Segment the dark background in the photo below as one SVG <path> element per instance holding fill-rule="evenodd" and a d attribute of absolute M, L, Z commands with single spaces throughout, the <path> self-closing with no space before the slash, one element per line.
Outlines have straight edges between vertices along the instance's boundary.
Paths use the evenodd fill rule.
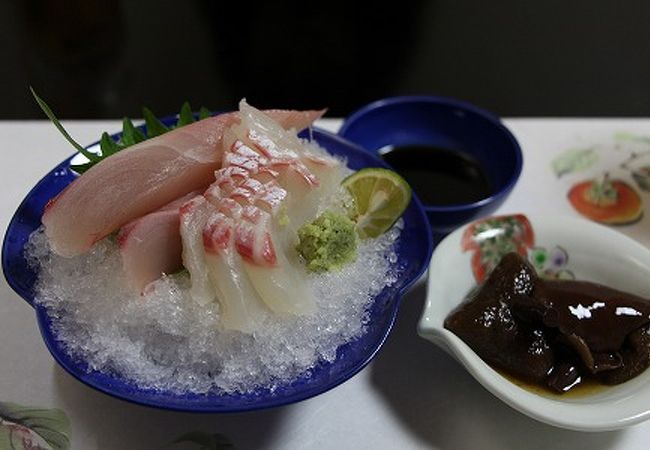
<path fill-rule="evenodd" d="M 129 0 L 0 0 L 0 119 L 44 118 L 27 91 L 32 84 L 61 118 L 111 118 L 140 116 L 140 106 L 147 105 L 161 116 L 176 112 L 184 100 L 216 110 L 233 109 L 241 96 L 257 107 L 318 108 L 328 106 L 330 116 L 343 116 L 373 99 L 402 94 L 435 94 L 465 99 L 504 116 L 650 116 L 650 1 L 477 1 L 461 0 L 378 2 L 329 1 L 292 3 L 276 2 L 188 0 L 183 1 Z"/>

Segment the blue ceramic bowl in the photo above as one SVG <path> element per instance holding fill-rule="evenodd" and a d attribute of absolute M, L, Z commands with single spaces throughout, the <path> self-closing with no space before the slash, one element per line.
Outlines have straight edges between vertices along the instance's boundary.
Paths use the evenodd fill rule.
<path fill-rule="evenodd" d="M 449 98 L 426 96 L 404 96 L 384 99 L 372 103 L 356 111 L 345 120 L 338 134 L 373 153 L 390 146 L 430 145 L 435 147 L 460 150 L 474 157 L 485 171 L 492 190 L 492 195 L 472 203 L 443 206 L 424 204 L 433 232 L 446 233 L 462 224 L 493 212 L 503 203 L 516 183 L 521 173 L 523 160 L 520 147 L 516 139 L 497 117 L 468 103 Z"/>
<path fill-rule="evenodd" d="M 405 227 L 397 245 L 398 263 L 404 267 L 402 275 L 395 285 L 385 288 L 374 300 L 369 312 L 370 318 L 367 331 L 362 337 L 340 347 L 333 363 L 319 363 L 310 373 L 274 390 L 260 390 L 246 394 L 225 394 L 218 392 L 203 394 L 181 394 L 140 388 L 131 382 L 114 374 L 89 370 L 85 362 L 70 356 L 56 338 L 51 321 L 43 308 L 34 304 L 34 286 L 37 276 L 24 257 L 23 248 L 30 234 L 40 226 L 42 213 L 46 203 L 76 178 L 69 168 L 72 157 L 59 164 L 36 185 L 22 202 L 9 225 L 2 248 L 2 264 L 5 276 L 11 287 L 35 309 L 38 324 L 45 343 L 56 361 L 73 376 L 95 389 L 122 399 L 141 404 L 166 409 L 199 412 L 235 412 L 273 407 L 298 401 L 317 395 L 334 387 L 356 374 L 376 355 L 390 331 L 398 311 L 400 297 L 420 276 L 428 265 L 432 250 L 432 242 L 428 230 L 427 218 L 419 201 L 415 196 L 403 216 Z M 386 166 L 381 160 L 353 144 L 333 134 L 315 128 L 313 138 L 332 154 L 346 156 L 350 168 L 357 169 L 370 166 Z"/>

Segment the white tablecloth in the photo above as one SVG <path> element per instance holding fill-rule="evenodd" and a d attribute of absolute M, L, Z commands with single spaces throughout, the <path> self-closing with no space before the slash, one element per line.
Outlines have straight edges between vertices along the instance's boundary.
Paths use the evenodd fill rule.
<path fill-rule="evenodd" d="M 620 431 L 590 434 L 563 430 L 539 423 L 511 409 L 485 390 L 458 364 L 440 350 L 417 336 L 415 330 L 426 292 L 422 282 L 405 296 L 396 325 L 387 342 L 375 360 L 359 374 L 335 389 L 314 398 L 292 405 L 258 412 L 231 414 L 193 414 L 164 411 L 136 405 L 104 395 L 86 386 L 69 375 L 54 362 L 41 339 L 32 308 L 14 293 L 3 278 L 0 282 L 0 401 L 64 410 L 72 423 L 72 449 L 155 449 L 191 430 L 225 434 L 238 448 L 321 449 L 389 449 L 434 448 L 457 449 L 641 449 L 650 446 L 650 421 Z M 550 168 L 550 160 L 565 150 L 596 147 L 600 153 L 616 155 L 622 145 L 644 145 L 637 137 L 650 136 L 650 119 L 514 119 L 505 121 L 518 139 L 524 152 L 524 169 L 519 183 L 499 212 L 528 212 L 577 215 L 565 198 L 568 187 L 586 172 L 557 177 Z M 3 234 L 13 213 L 30 188 L 57 163 L 74 151 L 48 121 L 0 122 L 0 228 Z M 116 131 L 120 126 L 118 121 L 72 121 L 64 123 L 73 137 L 83 144 L 95 141 L 103 130 Z M 617 229 L 650 246 L 650 217 Z M 323 120 L 319 125 L 332 130 L 337 129 L 340 120 Z M 646 193 L 641 192 L 645 206 L 650 207 Z"/>

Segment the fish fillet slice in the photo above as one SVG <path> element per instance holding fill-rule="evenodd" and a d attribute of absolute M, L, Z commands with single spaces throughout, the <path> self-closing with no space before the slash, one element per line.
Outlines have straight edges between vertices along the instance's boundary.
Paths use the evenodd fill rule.
<path fill-rule="evenodd" d="M 205 257 L 203 237 L 203 230 L 208 221 L 213 209 L 205 197 L 199 195 L 183 205 L 180 209 L 180 233 L 182 241 L 182 259 L 184 267 L 189 271 L 191 282 L 190 295 L 199 304 L 204 305 L 216 300 L 216 294 L 210 280 Z"/>
<path fill-rule="evenodd" d="M 84 253 L 95 243 L 128 222 L 155 210 L 179 197 L 214 181 L 214 171 L 220 167 L 222 156 L 221 141 L 224 129 L 238 121 L 238 113 L 227 113 L 182 127 L 130 147 L 100 162 L 75 180 L 46 206 L 42 220 L 52 248 L 57 254 L 68 257 Z M 287 128 L 303 129 L 321 116 L 322 111 L 291 111 L 273 110 L 268 113 Z"/>
<path fill-rule="evenodd" d="M 121 228 L 117 237 L 124 272 L 131 287 L 135 290 L 142 292 L 148 284 L 157 279 L 163 274 L 173 273 L 182 268 L 182 245 L 180 233 L 180 223 L 179 208 L 201 192 L 195 191 L 176 200 L 158 210 L 128 223 Z"/>
<path fill-rule="evenodd" d="M 258 329 L 269 312 L 251 285 L 243 270 L 241 257 L 237 253 L 234 247 L 234 240 L 233 219 L 214 209 L 204 228 L 203 237 L 205 253 L 205 259 L 210 279 L 220 305 L 221 322 L 225 328 L 250 333 Z"/>
<path fill-rule="evenodd" d="M 247 289 L 253 288 L 255 293 L 246 295 L 249 299 L 260 300 L 275 313 L 299 315 L 313 313 L 316 308 L 315 301 L 297 264 L 290 262 L 282 249 L 276 250 L 271 232 L 274 217 L 278 212 L 287 195 L 286 190 L 272 178 L 264 183 L 256 178 L 262 174 L 263 179 L 270 174 L 254 162 L 265 164 L 264 158 L 237 140 L 232 138 L 224 156 L 224 164 L 237 164 L 219 169 L 216 173 L 216 181 L 206 192 L 206 198 L 232 219 L 232 234 L 239 264 L 238 273 Z M 220 272 L 212 271 L 214 287 L 231 284 L 232 274 L 224 269 Z M 216 232 L 214 236 L 223 236 L 222 232 Z M 242 158 L 230 157 L 234 155 Z"/>
<path fill-rule="evenodd" d="M 279 241 L 273 237 L 269 228 L 270 217 L 257 224 L 255 240 L 252 246 L 252 254 L 257 255 L 250 258 L 243 258 L 243 266 L 252 285 L 267 306 L 276 313 L 304 315 L 313 313 L 316 309 L 316 303 L 313 295 L 305 280 L 304 270 L 300 268 L 289 260 L 284 249 L 279 248 L 272 253 L 272 259 L 268 258 L 265 244 Z M 264 215 L 270 216 L 267 212 L 259 211 Z"/>
<path fill-rule="evenodd" d="M 319 189 L 320 182 L 303 161 L 309 157 L 309 163 L 324 171 L 336 171 L 340 162 L 326 156 L 318 158 L 303 151 L 304 145 L 291 131 L 287 132 L 261 112 L 241 101 L 240 108 L 243 118 L 240 124 L 232 127 L 224 133 L 224 171 L 232 167 L 248 171 L 250 178 L 239 178 L 229 197 L 238 201 L 242 206 L 243 213 L 235 228 L 236 247 L 243 258 L 243 266 L 252 285 L 267 306 L 276 313 L 301 315 L 313 313 L 317 308 L 313 294 L 305 281 L 305 272 L 294 256 L 295 250 L 287 238 L 278 239 L 274 236 L 279 228 L 284 228 L 284 233 L 295 237 L 295 233 L 287 233 L 287 227 L 279 226 L 279 212 L 291 209 L 285 205 L 290 198 L 293 207 L 304 211 L 302 217 L 316 212 L 318 205 L 300 204 L 306 197 L 306 193 Z"/>
<path fill-rule="evenodd" d="M 291 235 L 303 224 L 317 216 L 320 207 L 337 191 L 345 175 L 342 162 L 332 156 L 319 152 L 297 137 L 295 133 L 282 127 L 269 115 L 241 101 L 240 103 L 241 121 L 231 126 L 224 134 L 224 144 L 230 144 L 230 149 L 237 140 L 257 151 L 268 160 L 268 167 L 278 173 L 277 182 L 289 193 L 285 208 L 288 220 L 287 229 Z"/>

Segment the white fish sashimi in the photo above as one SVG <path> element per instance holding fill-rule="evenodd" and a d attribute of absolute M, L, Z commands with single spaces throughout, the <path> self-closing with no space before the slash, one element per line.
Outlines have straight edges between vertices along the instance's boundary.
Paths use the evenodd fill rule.
<path fill-rule="evenodd" d="M 314 313 L 316 309 L 316 303 L 314 295 L 306 281 L 304 270 L 291 263 L 283 251 L 277 251 L 276 256 L 277 265 L 271 266 L 255 264 L 249 260 L 244 260 L 243 265 L 252 285 L 268 307 L 278 314 L 288 314 L 305 315 Z"/>
<path fill-rule="evenodd" d="M 249 298 L 260 298 L 269 309 L 276 313 L 301 315 L 312 313 L 316 310 L 315 300 L 306 283 L 304 270 L 289 261 L 283 248 L 277 249 L 272 234 L 275 220 L 287 196 L 286 190 L 273 178 L 263 183 L 257 178 L 263 173 L 263 178 L 270 174 L 262 170 L 264 162 L 259 155 L 235 140 L 226 151 L 224 158 L 224 166 L 215 173 L 216 182 L 206 190 L 205 196 L 227 216 L 231 219 L 232 228 L 227 228 L 225 219 L 215 220 L 213 235 L 213 247 L 219 248 L 218 242 L 220 237 L 222 241 L 221 248 L 225 248 L 226 230 L 231 233 L 237 255 L 236 260 L 240 261 L 235 272 L 213 272 L 215 288 L 232 283 L 233 273 L 237 273 L 241 284 L 240 293 L 252 286 L 254 292 L 246 294 Z M 210 250 L 206 246 L 206 254 Z"/>
<path fill-rule="evenodd" d="M 346 173 L 342 161 L 322 151 L 314 144 L 308 144 L 297 137 L 295 131 L 287 130 L 265 112 L 256 109 L 242 100 L 240 104 L 241 122 L 230 127 L 224 134 L 224 143 L 229 150 L 238 140 L 259 152 L 266 160 L 267 168 L 276 171 L 278 183 L 289 192 L 288 199 L 285 205 L 289 229 L 295 232 L 299 226 L 315 217 L 324 203 L 337 191 Z"/>
<path fill-rule="evenodd" d="M 182 205 L 200 193 L 193 192 L 174 201 L 160 209 L 128 223 L 121 228 L 117 237 L 124 272 L 131 287 L 135 290 L 142 292 L 148 284 L 157 279 L 163 274 L 170 274 L 182 268 L 182 244 L 180 234 L 180 225 L 179 210 Z"/>
<path fill-rule="evenodd" d="M 214 192 L 225 193 L 238 202 L 242 208 L 241 220 L 235 225 L 235 245 L 243 260 L 243 266 L 252 285 L 267 306 L 277 314 L 312 314 L 316 309 L 315 299 L 305 279 L 305 272 L 298 262 L 291 242 L 287 237 L 292 235 L 288 227 L 279 225 L 288 208 L 286 204 L 290 199 L 294 207 L 312 211 L 311 207 L 299 204 L 305 197 L 304 191 L 318 190 L 319 182 L 301 162 L 302 143 L 289 131 L 285 140 L 293 146 L 293 150 L 286 151 L 282 146 L 264 153 L 254 142 L 247 138 L 248 123 L 245 118 L 240 126 L 224 132 L 224 167 L 218 171 L 216 184 L 221 187 Z M 273 136 L 268 138 L 267 146 L 276 145 L 274 140 L 282 140 L 281 132 L 275 128 L 279 126 L 265 119 L 265 129 L 272 129 Z M 327 166 L 334 171 L 338 166 L 338 160 Z M 238 177 L 226 177 L 228 172 L 234 173 L 237 168 Z M 256 136 L 266 139 L 263 129 Z M 249 116 L 259 113 L 249 107 Z M 292 189 L 296 191 L 293 199 L 287 191 Z M 316 161 L 321 166 L 326 159 Z M 247 139 L 248 145 L 241 139 Z"/>
<path fill-rule="evenodd" d="M 180 233 L 182 241 L 182 258 L 184 267 L 189 271 L 191 281 L 190 294 L 193 300 L 200 304 L 205 305 L 216 300 L 216 295 L 210 279 L 206 264 L 203 239 L 203 232 L 213 209 L 205 197 L 199 194 L 180 208 Z"/>
<path fill-rule="evenodd" d="M 248 333 L 252 333 L 261 326 L 262 322 L 269 312 L 251 285 L 242 267 L 242 260 L 234 248 L 234 220 L 215 209 L 208 220 L 204 229 L 203 236 L 206 263 L 211 282 L 220 304 L 220 315 L 223 326 L 227 329 L 237 330 Z"/>
<path fill-rule="evenodd" d="M 307 284 L 304 269 L 298 265 L 296 260 L 290 261 L 287 253 L 294 250 L 283 245 L 278 246 L 282 241 L 273 235 L 274 221 L 271 214 L 255 206 L 250 206 L 243 209 L 242 219 L 236 227 L 236 245 L 239 253 L 243 255 L 243 266 L 252 285 L 267 306 L 276 313 L 302 315 L 311 314 L 316 311 L 316 302 L 313 293 Z"/>
<path fill-rule="evenodd" d="M 223 151 L 221 141 L 224 129 L 240 120 L 237 112 L 212 117 L 171 131 L 123 150 L 97 164 L 75 180 L 46 206 L 42 220 L 52 248 L 57 254 L 68 257 L 84 253 L 95 243 L 128 222 L 155 210 L 181 196 L 213 182 L 214 171 L 221 166 Z M 288 128 L 301 129 L 309 125 L 321 115 L 323 111 L 293 111 L 271 110 L 268 114 Z"/>

